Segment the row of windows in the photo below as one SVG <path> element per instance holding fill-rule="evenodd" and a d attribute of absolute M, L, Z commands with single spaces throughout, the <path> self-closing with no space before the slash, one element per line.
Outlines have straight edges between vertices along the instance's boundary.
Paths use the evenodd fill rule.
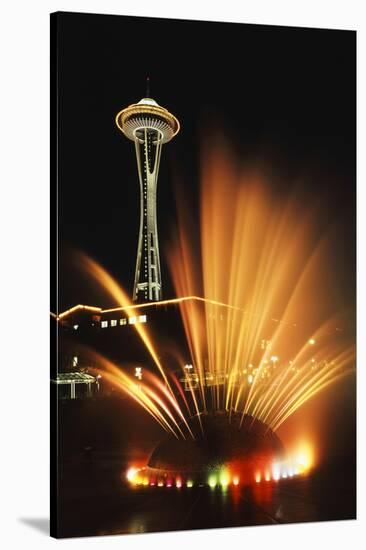
<path fill-rule="evenodd" d="M 130 324 L 142 323 L 146 323 L 147 319 L 147 315 L 141 315 L 137 317 L 121 318 L 119 320 L 119 324 L 122 325 Z M 113 327 L 117 326 L 118 322 L 118 321 L 114 319 L 109 321 L 107 320 L 101 322 L 101 328 L 105 328 L 109 326 Z"/>

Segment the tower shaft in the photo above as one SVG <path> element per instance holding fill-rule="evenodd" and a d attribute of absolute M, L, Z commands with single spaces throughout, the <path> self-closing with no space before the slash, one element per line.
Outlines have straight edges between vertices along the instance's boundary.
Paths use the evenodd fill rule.
<path fill-rule="evenodd" d="M 158 130 L 144 127 L 135 133 L 135 145 L 140 186 L 140 225 L 133 295 L 133 301 L 160 301 L 162 296 L 162 287 L 157 222 L 157 185 L 162 143 L 162 134 Z"/>

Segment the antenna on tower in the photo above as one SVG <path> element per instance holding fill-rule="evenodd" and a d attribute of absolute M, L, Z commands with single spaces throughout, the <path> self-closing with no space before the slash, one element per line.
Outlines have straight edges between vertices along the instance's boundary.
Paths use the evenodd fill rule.
<path fill-rule="evenodd" d="M 150 79 L 147 75 L 146 80 L 146 98 L 149 98 L 150 96 Z"/>

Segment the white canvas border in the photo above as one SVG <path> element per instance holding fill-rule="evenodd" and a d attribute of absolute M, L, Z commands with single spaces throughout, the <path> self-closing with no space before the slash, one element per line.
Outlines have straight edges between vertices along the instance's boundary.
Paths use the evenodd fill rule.
<path fill-rule="evenodd" d="M 365 440 L 363 423 L 365 418 L 364 377 L 365 343 L 363 339 L 366 304 L 364 285 L 366 279 L 364 238 L 366 211 L 364 140 L 365 106 L 365 22 L 361 1 L 336 2 L 323 0 L 302 2 L 278 1 L 225 2 L 219 3 L 186 1 L 177 3 L 163 1 L 127 0 L 123 2 L 92 0 L 22 2 L 15 0 L 2 6 L 1 27 L 1 124 L 2 143 L 0 220 L 1 224 L 1 264 L 2 312 L 1 321 L 2 361 L 1 392 L 2 444 L 1 457 L 2 547 L 7 548 L 45 548 L 59 543 L 70 548 L 111 547 L 123 544 L 124 548 L 173 546 L 177 550 L 191 544 L 219 548 L 223 546 L 285 549 L 362 547 L 366 529 L 364 488 Z M 358 277 L 358 340 L 359 496 L 357 521 L 200 531 L 137 536 L 76 539 L 61 542 L 50 539 L 42 532 L 26 524 L 23 519 L 48 518 L 48 470 L 49 466 L 48 413 L 48 339 L 49 189 L 49 13 L 56 10 L 182 18 L 253 23 L 352 29 L 358 30 Z"/>

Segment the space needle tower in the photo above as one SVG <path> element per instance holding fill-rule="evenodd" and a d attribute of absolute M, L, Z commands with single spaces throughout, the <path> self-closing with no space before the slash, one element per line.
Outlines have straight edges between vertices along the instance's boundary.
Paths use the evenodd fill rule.
<path fill-rule="evenodd" d="M 116 124 L 126 137 L 135 142 L 135 146 L 140 187 L 140 226 L 133 295 L 133 301 L 159 301 L 162 297 L 162 286 L 158 239 L 156 206 L 157 198 L 157 184 L 162 145 L 170 141 L 179 131 L 180 125 L 176 117 L 171 114 L 168 110 L 158 105 L 156 101 L 149 97 L 149 80 L 147 80 L 147 90 L 146 97 L 122 110 L 116 115 Z"/>

